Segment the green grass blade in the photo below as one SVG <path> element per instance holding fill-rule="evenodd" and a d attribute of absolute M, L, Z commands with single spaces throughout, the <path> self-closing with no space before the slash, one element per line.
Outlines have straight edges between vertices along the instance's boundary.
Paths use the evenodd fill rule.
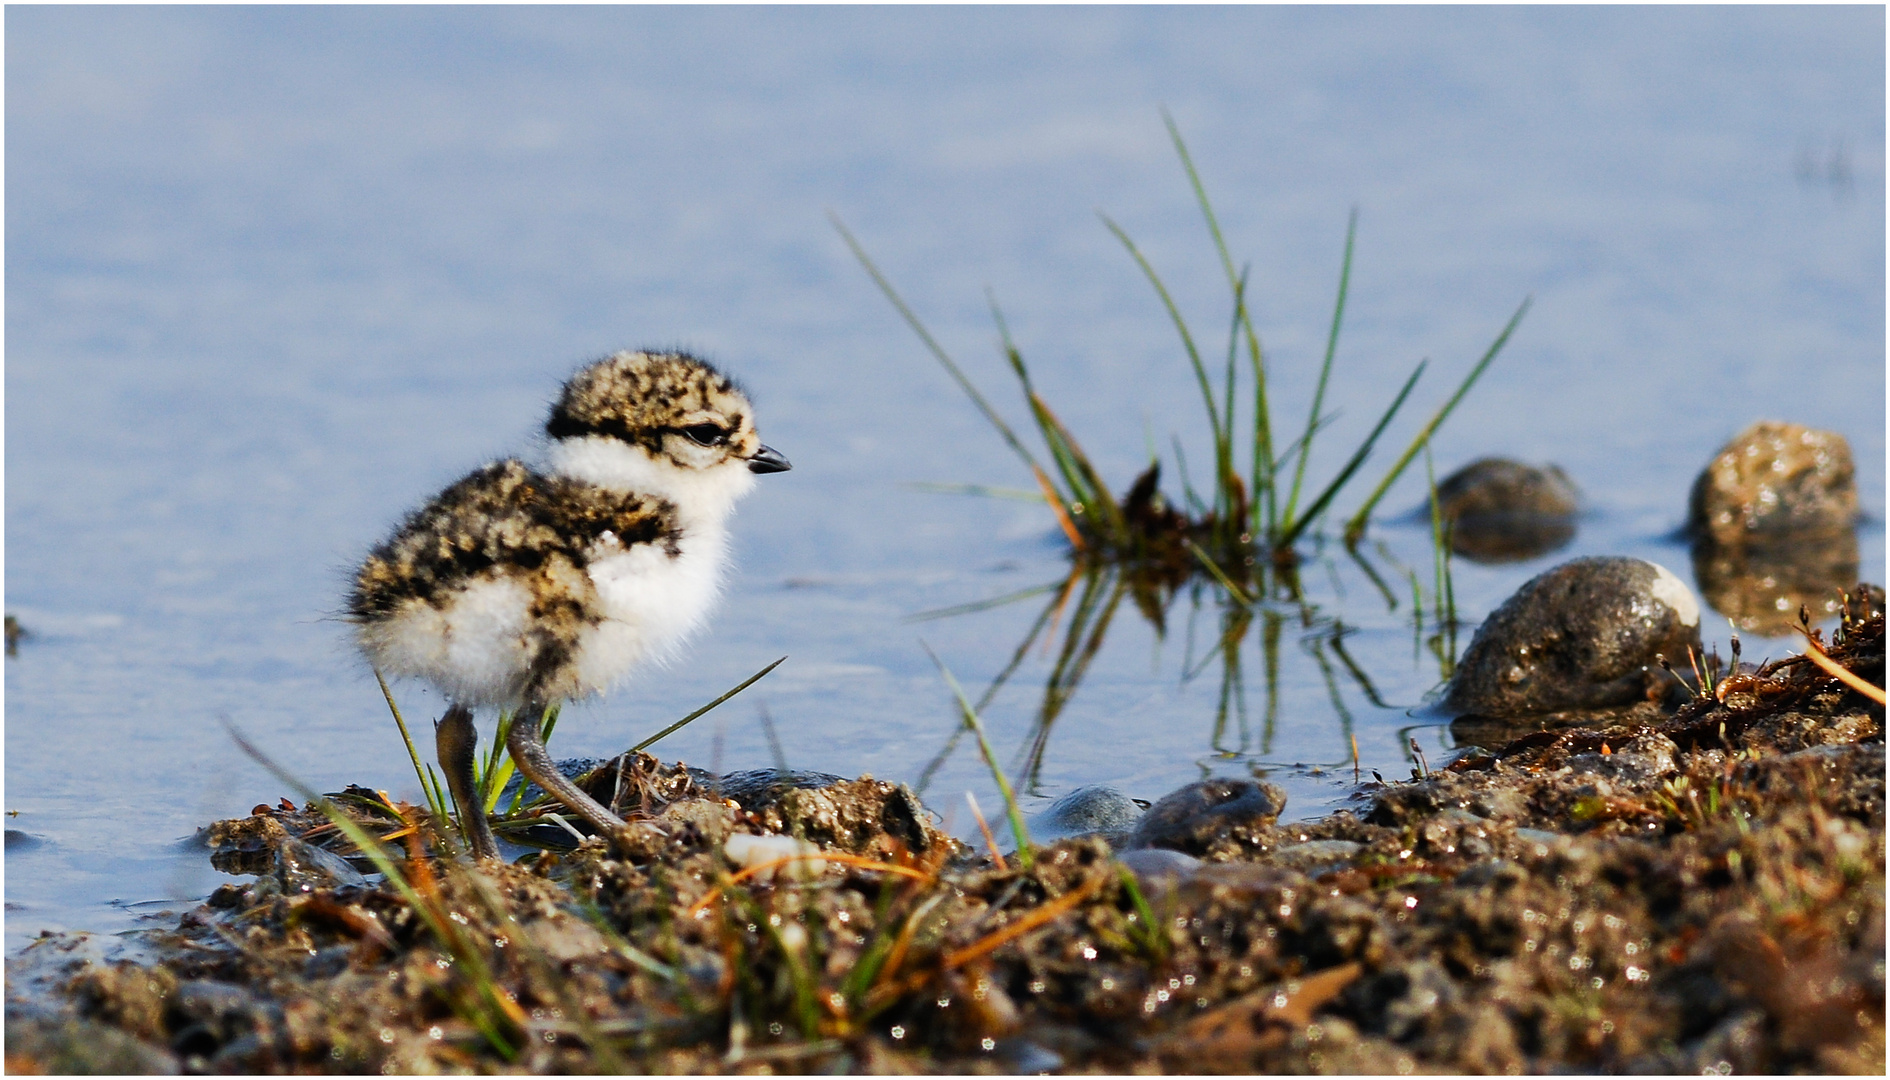
<path fill-rule="evenodd" d="M 1031 842 L 1018 806 L 1014 790 L 998 763 L 977 713 L 949 669 L 929 646 L 922 642 L 922 646 L 938 668 L 956 697 L 965 724 L 975 735 L 982 754 L 1005 800 L 1009 823 L 1018 845 L 1017 854 L 1020 864 L 1027 870 L 1032 867 L 1034 859 Z"/>
<path fill-rule="evenodd" d="M 1218 446 L 1221 440 L 1219 412 L 1213 390 L 1193 337 L 1172 297 L 1157 273 L 1124 230 L 1105 214 L 1099 213 L 1099 217 L 1110 231 L 1123 245 L 1151 283 L 1163 305 L 1177 329 L 1197 380 L 1206 407 L 1214 441 Z"/>
<path fill-rule="evenodd" d="M 993 294 L 987 288 L 987 301 L 1000 337 L 1000 344 L 1007 360 L 1020 383 L 1033 418 L 1065 484 L 1065 489 L 1057 492 L 1067 506 L 1095 502 L 1098 494 L 1085 486 L 1075 460 L 1081 457 L 1081 452 L 1054 421 L 1036 393 L 1026 364 L 1009 331 L 1007 322 Z"/>
<path fill-rule="evenodd" d="M 1380 436 L 1399 410 L 1425 370 L 1428 361 L 1421 361 L 1369 435 L 1342 469 L 1307 509 L 1303 517 L 1291 524 L 1277 542 L 1278 547 L 1289 547 L 1305 529 L 1320 516 L 1340 490 L 1363 464 Z"/>
<path fill-rule="evenodd" d="M 1435 619 L 1441 627 L 1444 620 L 1445 591 L 1443 583 L 1445 552 L 1444 526 L 1430 447 L 1427 443 L 1423 450 L 1429 495 L 1430 520 L 1433 544 Z"/>
<path fill-rule="evenodd" d="M 1371 495 L 1350 520 L 1344 530 L 1347 543 L 1354 543 L 1363 536 L 1371 512 L 1400 475 L 1504 347 L 1532 303 L 1533 297 L 1524 300 L 1490 347 L 1448 400 L 1417 435 Z"/>
<path fill-rule="evenodd" d="M 1185 452 L 1178 436 L 1171 436 L 1172 448 L 1176 457 L 1178 478 L 1182 486 L 1183 496 L 1188 506 L 1191 517 L 1198 517 L 1205 513 L 1207 508 L 1199 497 L 1192 485 Z"/>
<path fill-rule="evenodd" d="M 1032 391 L 1029 404 L 1044 426 L 1046 437 L 1057 450 L 1061 462 L 1067 459 L 1068 467 L 1075 475 L 1072 486 L 1086 493 L 1083 503 L 1093 525 L 1108 538 L 1119 546 L 1127 545 L 1131 540 L 1131 533 L 1121 507 L 1074 437 L 1041 398 Z"/>
<path fill-rule="evenodd" d="M 1247 270 L 1236 273 L 1229 249 L 1201 177 L 1172 114 L 1163 108 L 1162 118 L 1192 189 L 1235 299 L 1234 323 L 1237 329 L 1243 329 L 1256 380 L 1254 468 L 1249 494 L 1253 528 L 1258 532 L 1263 520 L 1272 523 L 1275 505 L 1271 485 L 1271 425 L 1267 402 L 1264 357 L 1245 299 Z M 1234 372 L 1231 342 L 1224 419 L 1217 437 L 1217 465 L 1224 476 L 1232 472 Z M 1228 494 L 1226 481 L 1217 476 L 1217 493 Z"/>
<path fill-rule="evenodd" d="M 629 752 L 636 753 L 641 751 L 687 725 L 740 693 L 771 672 L 789 657 L 783 656 L 717 698 L 632 747 Z"/>
<path fill-rule="evenodd" d="M 1227 245 L 1200 177 L 1177 125 L 1165 106 L 1161 111 L 1161 115 L 1202 212 L 1207 227 L 1231 285 L 1235 283 L 1237 278 Z"/>
<path fill-rule="evenodd" d="M 1242 605 L 1251 605 L 1253 601 L 1213 560 L 1209 554 L 1192 540 L 1187 540 L 1187 546 L 1215 580 L 1235 599 Z"/>
<path fill-rule="evenodd" d="M 429 770 L 423 766 L 402 715 L 392 696 L 391 691 L 380 672 L 375 668 L 374 674 L 402 738 L 429 809 L 437 821 L 445 822 L 452 818 L 447 808 L 450 804 L 442 799 L 436 783 L 429 786 Z"/>
<path fill-rule="evenodd" d="M 1216 481 L 1217 507 L 1224 515 L 1232 512 L 1231 485 L 1235 385 L 1234 338 L 1240 327 L 1245 324 L 1251 355 L 1259 356 L 1257 336 L 1253 334 L 1245 305 L 1246 272 L 1236 273 L 1226 240 L 1191 155 L 1172 115 L 1164 107 L 1162 114 L 1164 123 L 1203 215 L 1203 219 L 1234 295 L 1234 333 L 1230 333 L 1229 359 L 1221 421 L 1216 432 Z M 1268 428 L 1264 411 L 1264 382 L 1262 378 L 1262 411 L 1255 419 L 1260 431 Z M 1256 508 L 1261 492 L 1256 481 L 1249 496 Z"/>
<path fill-rule="evenodd" d="M 1243 293 L 1238 299 L 1241 323 L 1246 337 L 1249 359 L 1255 383 L 1253 453 L 1251 487 L 1253 532 L 1257 536 L 1270 536 L 1277 530 L 1278 508 L 1276 486 L 1273 481 L 1277 468 L 1274 458 L 1264 355 Z"/>
<path fill-rule="evenodd" d="M 829 213 L 830 219 L 856 257 L 882 292 L 930 351 L 1018 455 L 1034 469 L 1041 469 L 1035 458 L 956 364 L 937 342 L 911 309 L 904 301 L 837 215 Z"/>
<path fill-rule="evenodd" d="M 928 611 L 906 617 L 903 621 L 909 623 L 919 623 L 992 609 L 1061 589 L 1065 582 L 1061 579 L 1046 584 L 1034 586 L 987 600 L 976 601 Z"/>
<path fill-rule="evenodd" d="M 1292 532 L 1299 519 L 1295 515 L 1315 426 L 1318 420 L 1334 359 L 1348 293 L 1358 213 L 1355 207 L 1350 213 L 1338 292 L 1327 345 L 1303 440 L 1304 446 L 1296 468 L 1286 507 L 1281 516 L 1281 527 Z"/>

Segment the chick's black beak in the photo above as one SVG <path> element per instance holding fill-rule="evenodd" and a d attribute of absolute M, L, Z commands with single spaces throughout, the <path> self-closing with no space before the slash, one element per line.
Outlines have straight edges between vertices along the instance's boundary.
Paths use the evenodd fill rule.
<path fill-rule="evenodd" d="M 777 451 L 763 444 L 748 461 L 748 466 L 751 472 L 761 474 L 789 471 L 792 467 L 789 461 Z"/>

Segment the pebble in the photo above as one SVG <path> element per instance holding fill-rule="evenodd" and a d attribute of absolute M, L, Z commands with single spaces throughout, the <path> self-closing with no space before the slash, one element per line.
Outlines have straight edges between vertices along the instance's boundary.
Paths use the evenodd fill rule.
<path fill-rule="evenodd" d="M 1576 488 L 1559 466 L 1539 468 L 1507 459 L 1483 457 L 1459 469 L 1437 485 L 1438 506 L 1441 516 L 1452 525 L 1451 551 L 1477 562 L 1498 563 L 1532 558 L 1560 548 L 1573 537 L 1579 496 Z M 1419 512 L 1428 519 L 1428 505 Z"/>
<path fill-rule="evenodd" d="M 1118 861 L 1135 873 L 1145 884 L 1160 879 L 1171 879 L 1185 876 L 1203 864 L 1201 860 L 1181 852 L 1162 848 L 1145 848 L 1126 851 L 1118 856 Z"/>
<path fill-rule="evenodd" d="M 1277 785 L 1249 779 L 1211 779 L 1190 784 L 1162 798 L 1148 810 L 1129 839 L 1126 848 L 1167 848 L 1194 854 L 1203 854 L 1220 839 L 1250 837 L 1257 831 L 1269 830 L 1285 807 L 1287 794 Z"/>
<path fill-rule="evenodd" d="M 1680 750 L 1672 740 L 1656 732 L 1648 732 L 1611 749 L 1610 754 L 1584 753 L 1571 756 L 1566 764 L 1575 772 L 1632 780 L 1659 777 L 1673 773 L 1676 769 L 1674 757 Z"/>
<path fill-rule="evenodd" d="M 1027 827 L 1033 841 L 1042 844 L 1065 838 L 1096 833 L 1121 835 L 1131 831 L 1144 815 L 1144 807 L 1113 787 L 1105 785 L 1089 785 L 1078 788 L 1057 800 L 1045 810 L 1030 817 Z"/>
<path fill-rule="evenodd" d="M 724 853 L 740 869 L 751 869 L 796 856 L 818 856 L 821 850 L 817 845 L 787 836 L 773 835 L 761 836 L 744 833 L 733 833 L 724 841 Z M 804 857 L 778 868 L 790 876 L 799 879 L 813 878 L 826 870 L 826 860 L 815 857 Z M 772 881 L 776 866 L 755 873 L 756 880 L 764 882 Z"/>
<path fill-rule="evenodd" d="M 1299 870 L 1314 878 L 1349 864 L 1353 857 L 1364 849 L 1364 845 L 1357 842 L 1338 839 L 1327 839 L 1304 842 L 1280 848 L 1270 861 L 1274 865 Z"/>
<path fill-rule="evenodd" d="M 352 885 L 365 885 L 368 880 L 343 857 L 319 847 L 292 838 L 285 839 L 277 849 L 273 871 L 285 893 L 309 893 L 319 889 L 328 889 Z"/>
<path fill-rule="evenodd" d="M 1697 538 L 1725 548 L 1794 540 L 1806 533 L 1833 533 L 1852 529 L 1858 514 L 1853 461 L 1848 443 L 1840 434 L 1777 421 L 1760 421 L 1747 428 L 1719 451 L 1695 481 L 1690 498 L 1689 531 Z"/>
<path fill-rule="evenodd" d="M 1640 700 L 1669 677 L 1656 666 L 1659 654 L 1684 666 L 1687 646 L 1699 647 L 1699 606 L 1689 588 L 1668 569 L 1647 561 L 1623 557 L 1588 557 L 1567 562 L 1529 580 L 1482 623 L 1461 659 L 1446 696 L 1444 706 L 1458 714 L 1475 713 L 1503 717 L 1628 704 Z"/>

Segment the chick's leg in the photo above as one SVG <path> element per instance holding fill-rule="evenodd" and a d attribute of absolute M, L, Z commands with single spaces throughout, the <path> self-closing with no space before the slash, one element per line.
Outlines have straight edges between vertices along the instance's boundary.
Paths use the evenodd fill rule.
<path fill-rule="evenodd" d="M 476 730 L 470 710 L 454 703 L 435 725 L 437 758 L 444 771 L 458 817 L 461 832 L 475 857 L 482 860 L 499 858 L 499 851 L 479 797 L 475 780 Z"/>
<path fill-rule="evenodd" d="M 588 821 L 599 833 L 614 840 L 626 827 L 625 822 L 581 790 L 559 771 L 547 752 L 540 734 L 541 721 L 546 706 L 542 704 L 529 704 L 515 716 L 508 738 L 508 747 L 519 770 L 574 813 Z"/>

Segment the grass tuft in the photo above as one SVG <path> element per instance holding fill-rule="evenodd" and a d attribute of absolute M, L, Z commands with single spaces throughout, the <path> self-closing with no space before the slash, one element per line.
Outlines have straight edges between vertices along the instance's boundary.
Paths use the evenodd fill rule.
<path fill-rule="evenodd" d="M 1371 430 L 1315 495 L 1307 483 L 1316 435 L 1334 418 L 1326 410 L 1353 274 L 1359 211 L 1349 213 L 1336 297 L 1314 393 L 1303 429 L 1277 452 L 1266 358 L 1250 312 L 1247 268 L 1236 268 L 1204 183 L 1177 125 L 1164 110 L 1163 119 L 1227 279 L 1231 299 L 1225 358 L 1218 380 L 1171 290 L 1126 229 L 1104 213 L 1100 219 L 1146 278 L 1177 335 L 1190 377 L 1201 397 L 1213 451 L 1211 481 L 1200 494 L 1193 489 L 1178 441 L 1174 458 L 1184 497 L 1178 508 L 1159 492 L 1161 460 L 1157 457 L 1118 500 L 1079 443 L 1042 396 L 994 298 L 989 303 L 1004 358 L 1018 384 L 1044 451 L 1040 459 L 944 349 L 842 221 L 831 214 L 835 227 L 876 286 L 1029 470 L 1077 557 L 1131 566 L 1174 587 L 1204 569 L 1239 586 L 1232 595 L 1262 596 L 1297 588 L 1291 573 L 1268 575 L 1265 566 L 1290 567 L 1301 558 L 1296 545 L 1319 527 L 1342 491 L 1356 477 L 1413 392 L 1429 361 L 1419 361 Z M 1505 347 L 1530 305 L 1525 299 L 1494 342 L 1422 428 L 1343 528 L 1348 545 L 1363 538 L 1373 509 Z M 1241 387 L 1243 353 L 1252 383 L 1250 432 L 1237 432 L 1236 402 L 1248 396 Z M 1250 447 L 1237 465 L 1238 445 Z"/>

